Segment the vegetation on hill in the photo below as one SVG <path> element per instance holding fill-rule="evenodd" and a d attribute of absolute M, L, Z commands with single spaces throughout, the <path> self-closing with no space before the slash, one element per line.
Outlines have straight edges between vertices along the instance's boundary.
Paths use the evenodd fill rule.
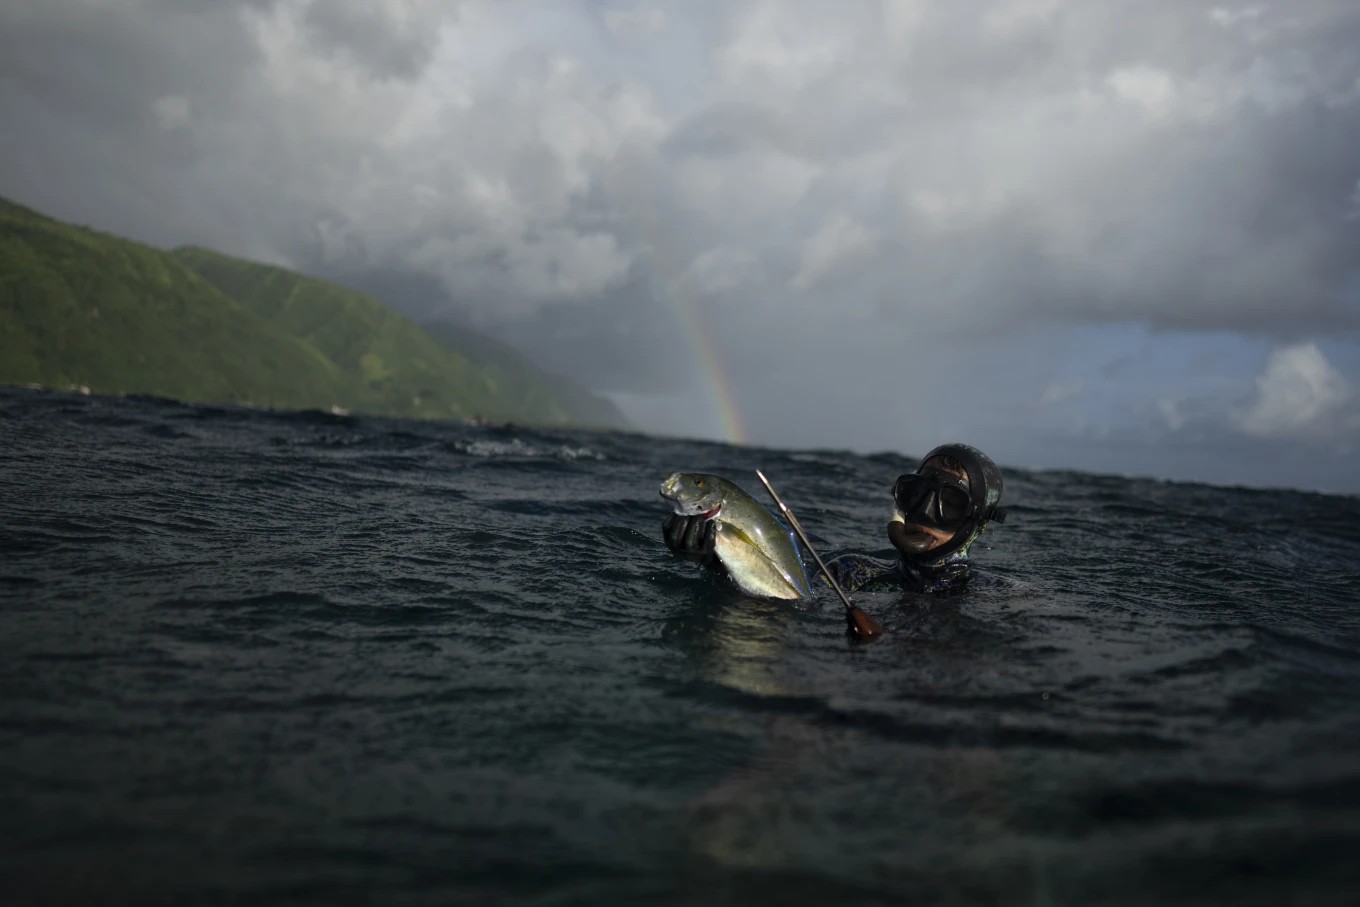
<path fill-rule="evenodd" d="M 167 254 L 148 247 L 53 221 L 16 205 L 0 201 L 0 383 L 62 387 L 86 385 L 99 392 L 160 394 L 190 401 L 255 402 L 296 408 L 332 405 L 328 392 L 335 379 L 335 368 L 314 350 L 247 311 Z"/>
<path fill-rule="evenodd" d="M 518 422 L 623 427 L 627 422 L 613 406 L 576 388 L 566 389 L 503 346 L 488 354 L 464 348 L 446 336 L 438 339 L 378 300 L 322 280 L 192 247 L 170 252 L 54 220 L 0 198 L 0 384 L 39 384 L 51 387 L 87 386 L 97 393 L 148 393 L 194 402 L 246 403 L 282 408 L 341 408 L 355 412 L 427 418 L 474 417 Z"/>

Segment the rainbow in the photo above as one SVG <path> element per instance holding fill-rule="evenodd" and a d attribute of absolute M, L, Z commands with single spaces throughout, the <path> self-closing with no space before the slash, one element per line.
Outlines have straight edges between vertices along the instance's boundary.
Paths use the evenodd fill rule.
<path fill-rule="evenodd" d="M 746 445 L 749 439 L 732 387 L 714 343 L 704 325 L 691 305 L 676 296 L 672 296 L 672 307 L 676 314 L 682 332 L 692 346 L 713 407 L 718 419 L 723 440 L 733 444 Z"/>

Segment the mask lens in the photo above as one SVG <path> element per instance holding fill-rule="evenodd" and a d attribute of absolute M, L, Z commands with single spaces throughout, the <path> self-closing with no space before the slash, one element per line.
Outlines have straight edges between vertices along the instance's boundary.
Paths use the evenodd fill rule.
<path fill-rule="evenodd" d="M 942 522 L 948 526 L 959 526 L 966 520 L 971 508 L 971 501 L 969 495 L 959 487 L 952 485 L 942 485 L 938 490 L 939 504 L 939 514 Z"/>
<path fill-rule="evenodd" d="M 928 509 L 929 505 L 928 499 L 931 491 L 927 484 L 919 481 L 917 476 L 902 476 L 894 487 L 894 498 L 899 508 L 905 513 Z"/>
<path fill-rule="evenodd" d="M 939 529 L 955 530 L 966 521 L 972 510 L 971 497 L 958 480 L 953 477 L 927 473 L 923 474 L 909 474 L 899 477 L 893 489 L 895 501 L 906 519 Z"/>

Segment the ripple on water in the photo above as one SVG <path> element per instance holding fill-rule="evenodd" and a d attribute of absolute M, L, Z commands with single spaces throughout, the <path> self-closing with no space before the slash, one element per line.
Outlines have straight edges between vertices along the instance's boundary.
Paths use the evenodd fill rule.
<path fill-rule="evenodd" d="M 1007 472 L 1008 521 L 978 546 L 979 584 L 956 600 L 887 592 L 855 596 L 889 631 L 873 646 L 848 645 L 840 603 L 827 591 L 801 604 L 753 601 L 664 550 L 657 482 L 672 469 L 697 468 L 742 477 L 766 467 L 825 549 L 880 551 L 885 485 L 915 461 L 895 454 L 781 451 L 621 434 L 411 422 L 0 390 L 9 445 L 0 445 L 0 636 L 7 644 L 0 671 L 0 831 L 25 854 L 6 891 L 12 899 L 188 903 L 223 901 L 826 903 L 1347 903 L 1359 883 L 1350 856 L 1360 844 L 1360 620 L 1352 598 L 1360 567 L 1360 504 L 1355 499 L 1059 473 Z M 1293 531 L 1263 534 L 1261 513 Z"/>

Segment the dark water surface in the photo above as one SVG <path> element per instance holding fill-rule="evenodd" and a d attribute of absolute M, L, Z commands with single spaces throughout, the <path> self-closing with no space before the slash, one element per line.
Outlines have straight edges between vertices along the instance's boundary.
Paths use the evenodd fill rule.
<path fill-rule="evenodd" d="M 882 593 L 858 598 L 890 631 L 878 644 L 850 646 L 832 593 L 802 606 L 747 600 L 664 551 L 658 481 L 677 467 L 720 472 L 755 490 L 753 468 L 763 468 L 826 550 L 881 550 L 890 482 L 915 463 L 904 457 L 768 450 L 617 434 L 484 428 L 10 391 L 0 391 L 0 856 L 5 903 L 607 904 L 1355 904 L 1360 892 L 1360 499 L 1008 469 L 1008 521 L 974 550 L 984 580 L 960 599 Z"/>

